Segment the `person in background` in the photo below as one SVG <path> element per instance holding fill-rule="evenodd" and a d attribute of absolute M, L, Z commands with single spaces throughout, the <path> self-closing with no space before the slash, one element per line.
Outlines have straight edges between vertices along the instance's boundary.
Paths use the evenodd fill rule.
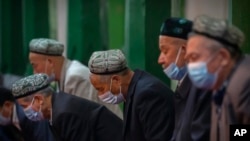
<path fill-rule="evenodd" d="M 8 89 L 11 89 L 11 87 L 13 83 L 23 77 L 20 77 L 22 76 L 7 73 L 5 74 L 4 74 L 0 72 L 0 86 L 2 86 Z"/>
<path fill-rule="evenodd" d="M 50 79 L 48 75 L 40 73 L 31 75 L 15 82 L 12 87 L 12 93 L 16 99 L 23 97 L 29 96 L 33 96 L 32 104 L 33 106 L 31 110 L 34 111 L 31 117 L 37 117 L 31 120 L 41 121 L 39 122 L 49 120 L 52 130 L 55 136 L 58 141 L 112 141 L 110 140 L 120 141 L 122 133 L 122 120 L 110 111 L 104 106 L 76 96 L 62 92 L 56 93 L 50 86 Z"/>
<path fill-rule="evenodd" d="M 165 20 L 162 24 L 159 37 L 159 46 L 160 54 L 158 60 L 158 64 L 162 65 L 163 70 L 166 75 L 172 80 L 178 80 L 178 85 L 175 91 L 175 96 L 174 94 L 175 102 L 175 127 L 173 135 L 171 141 L 191 141 L 198 140 L 207 141 L 209 140 L 211 103 L 211 92 L 204 90 L 197 89 L 192 83 L 189 78 L 187 74 L 187 60 L 185 59 L 188 33 L 191 31 L 192 26 L 192 22 L 186 19 L 182 18 L 173 17 Z"/>
<path fill-rule="evenodd" d="M 78 61 L 74 60 L 72 61 L 62 55 L 64 49 L 64 45 L 56 40 L 43 38 L 36 39 L 31 39 L 29 46 L 29 59 L 35 73 L 46 73 L 58 83 L 57 88 L 61 91 L 81 97 L 104 105 L 122 119 L 122 112 L 119 105 L 113 105 L 104 103 L 97 98 L 97 91 L 94 89 L 89 80 L 89 73 L 90 75 L 89 69 Z"/>
<path fill-rule="evenodd" d="M 93 53 L 90 58 L 88 66 L 89 66 L 91 73 L 90 78 L 91 82 L 98 92 L 98 97 L 104 102 L 112 104 L 118 104 L 124 102 L 124 116 L 123 139 L 125 141 L 165 141 L 170 140 L 173 131 L 174 125 L 174 113 L 173 92 L 163 83 L 160 80 L 146 72 L 141 70 L 137 70 L 133 71 L 127 66 L 126 59 L 123 53 L 119 50 L 109 50 L 105 51 L 98 51 Z"/>
<path fill-rule="evenodd" d="M 230 125 L 237 124 L 250 124 L 250 83 L 250 59 L 249 55 L 244 55 L 240 48 L 244 40 L 244 35 L 241 30 L 236 27 L 225 20 L 218 19 L 206 16 L 199 16 L 194 20 L 194 24 L 188 40 L 186 57 L 188 61 L 188 73 L 193 84 L 200 88 L 213 90 L 212 112 L 211 127 L 211 132 L 210 141 L 228 141 L 230 133 L 229 131 Z"/>
<path fill-rule="evenodd" d="M 11 93 L 11 91 L 4 87 L 0 86 L 0 140 L 3 141 L 24 141 L 23 138 L 21 131 L 15 126 L 12 124 L 11 123 L 12 119 L 11 118 L 11 112 L 13 108 L 12 105 L 13 101 L 14 103 L 14 98 Z"/>

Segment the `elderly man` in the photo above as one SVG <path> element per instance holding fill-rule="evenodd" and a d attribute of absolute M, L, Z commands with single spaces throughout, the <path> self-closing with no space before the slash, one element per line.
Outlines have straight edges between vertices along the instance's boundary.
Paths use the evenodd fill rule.
<path fill-rule="evenodd" d="M 29 141 L 53 141 L 54 137 L 50 129 L 49 125 L 47 121 L 35 122 L 32 121 L 27 118 L 22 108 L 16 103 L 14 98 L 12 95 L 11 91 L 3 87 L 0 87 L 0 117 L 0 140 L 3 141 L 22 141 L 20 140 Z"/>
<path fill-rule="evenodd" d="M 64 45 L 57 41 L 50 39 L 41 38 L 37 39 L 30 40 L 29 49 L 30 53 L 29 54 L 29 59 L 35 73 L 45 73 L 54 79 L 59 83 L 59 90 L 67 93 L 71 94 L 93 101 L 104 105 L 122 119 L 122 111 L 118 105 L 112 105 L 101 102 L 97 97 L 97 91 L 94 89 L 89 80 L 89 75 L 90 73 L 88 68 L 79 62 L 75 60 L 72 61 L 62 56 L 64 49 Z"/>
<path fill-rule="evenodd" d="M 52 130 L 57 140 L 64 141 L 109 141 L 113 140 L 117 141 L 121 140 L 122 130 L 122 120 L 110 111 L 106 109 L 106 107 L 90 101 L 77 97 L 73 95 L 64 93 L 65 92 L 55 93 L 49 85 L 50 83 L 50 79 L 48 75 L 44 74 L 35 74 L 19 80 L 14 83 L 12 88 L 12 92 L 16 99 L 17 98 L 25 97 L 33 94 L 33 105 L 32 109 L 34 115 L 40 115 L 38 120 L 41 121 L 45 119 L 49 120 L 51 125 Z"/>
<path fill-rule="evenodd" d="M 191 34 L 188 39 L 187 52 L 186 56 L 189 61 L 188 66 L 188 72 L 193 84 L 200 88 L 213 90 L 212 114 L 211 129 L 211 141 L 229 141 L 229 128 L 231 124 L 250 124 L 250 109 L 249 111 L 250 103 L 250 72 L 249 74 L 250 66 L 250 57 L 241 53 L 240 47 L 243 42 L 244 36 L 242 32 L 238 28 L 224 20 L 217 19 L 206 16 L 200 16 L 195 19 Z"/>
<path fill-rule="evenodd" d="M 211 101 L 211 93 L 197 89 L 195 86 L 193 86 L 187 74 L 187 70 L 185 56 L 186 52 L 187 38 L 188 33 L 191 31 L 192 26 L 192 22 L 186 19 L 182 18 L 170 18 L 163 22 L 160 32 L 159 43 L 160 55 L 158 59 L 158 63 L 163 67 L 165 73 L 170 79 L 178 81 L 178 86 L 175 92 L 175 127 L 172 139 L 172 141 L 187 141 L 200 140 L 204 141 L 209 140 L 210 123 Z"/>
<path fill-rule="evenodd" d="M 170 140 L 173 131 L 174 123 L 174 116 L 173 93 L 167 86 L 158 79 L 144 71 L 138 70 L 133 71 L 128 68 L 124 54 L 119 50 L 109 50 L 107 51 L 98 51 L 93 53 L 89 61 L 89 66 L 91 73 L 90 78 L 91 82 L 98 91 L 98 95 L 101 100 L 107 103 L 116 104 L 124 102 L 124 123 L 123 136 L 125 141 L 165 141 Z"/>

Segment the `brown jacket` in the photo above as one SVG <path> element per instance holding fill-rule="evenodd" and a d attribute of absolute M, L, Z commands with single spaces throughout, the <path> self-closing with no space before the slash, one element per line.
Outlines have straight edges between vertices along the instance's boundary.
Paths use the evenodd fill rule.
<path fill-rule="evenodd" d="M 230 133 L 230 125 L 233 124 L 250 124 L 250 69 L 250 56 L 245 56 L 239 63 L 235 70 L 228 81 L 228 85 L 227 85 L 223 100 L 221 105 L 220 108 L 213 102 L 212 103 L 211 135 L 210 141 L 229 141 Z"/>

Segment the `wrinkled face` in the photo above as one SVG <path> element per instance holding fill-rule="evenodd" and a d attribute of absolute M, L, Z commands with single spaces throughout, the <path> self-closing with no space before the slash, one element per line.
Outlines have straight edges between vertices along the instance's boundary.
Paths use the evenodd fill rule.
<path fill-rule="evenodd" d="M 222 57 L 220 54 L 220 50 L 218 49 L 214 49 L 214 45 L 212 40 L 206 37 L 197 35 L 190 38 L 189 39 L 187 45 L 187 51 L 186 58 L 188 61 L 188 63 L 205 62 L 207 62 L 207 66 L 208 70 L 210 73 L 214 73 L 218 70 L 221 65 Z"/>
<path fill-rule="evenodd" d="M 90 76 L 90 80 L 92 84 L 98 92 L 98 95 L 101 95 L 110 90 L 114 94 L 118 94 L 120 91 L 120 82 L 118 81 L 121 81 L 115 78 L 120 77 L 116 75 L 104 80 L 104 77 L 100 75 L 92 74 Z M 111 78 L 112 80 L 112 86 L 111 83 Z"/>
<path fill-rule="evenodd" d="M 179 48 L 181 52 L 180 51 L 179 59 L 177 61 L 177 66 L 180 67 L 181 67 L 185 65 L 184 55 L 185 57 L 185 51 L 184 44 L 183 44 L 179 42 L 184 42 L 177 38 L 165 36 L 160 36 L 159 39 L 159 46 L 160 54 L 158 58 L 158 64 L 162 65 L 163 70 L 164 69 L 168 67 L 171 63 L 175 63 L 178 54 Z"/>
<path fill-rule="evenodd" d="M 50 63 L 46 57 L 47 56 L 35 53 L 30 52 L 29 55 L 29 60 L 31 65 L 32 65 L 34 75 L 36 73 L 45 73 L 49 75 L 50 75 L 49 71 L 52 69 Z"/>
<path fill-rule="evenodd" d="M 30 100 L 25 97 L 21 98 L 18 98 L 17 100 L 18 104 L 24 108 L 27 108 L 30 104 L 32 100 L 33 99 Z"/>
<path fill-rule="evenodd" d="M 35 95 L 30 97 L 31 98 L 25 99 L 25 96 L 24 98 L 20 98 L 19 97 L 18 102 L 24 109 L 24 110 L 29 107 L 31 107 L 34 111 L 39 112 L 40 112 L 40 109 L 45 119 L 49 119 L 50 117 L 51 104 L 49 103 L 51 103 L 51 99 L 50 98 L 38 93 L 37 94 L 33 94 Z"/>

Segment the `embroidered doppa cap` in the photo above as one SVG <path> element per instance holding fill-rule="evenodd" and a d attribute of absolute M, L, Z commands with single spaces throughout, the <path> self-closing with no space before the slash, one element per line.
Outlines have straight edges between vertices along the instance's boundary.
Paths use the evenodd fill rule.
<path fill-rule="evenodd" d="M 62 56 L 62 54 L 64 50 L 64 45 L 61 43 L 55 40 L 51 39 L 41 38 L 37 38 L 39 39 L 32 39 L 29 44 L 29 48 L 30 52 L 32 52 L 40 54 L 56 56 Z"/>
<path fill-rule="evenodd" d="M 173 18 L 169 18 L 165 20 L 162 24 L 160 31 L 160 35 L 163 35 L 173 37 L 184 39 L 186 40 L 188 36 L 188 33 L 191 32 L 192 26 L 192 22 L 186 19 L 182 18 L 181 18 L 171 17 Z"/>
<path fill-rule="evenodd" d="M 192 28 L 192 32 L 190 33 L 190 37 L 194 35 L 202 35 L 212 39 L 216 40 L 221 43 L 228 45 L 231 47 L 238 48 L 243 44 L 245 38 L 243 33 L 240 29 L 235 26 L 231 24 L 227 21 L 226 20 L 218 19 L 202 15 L 203 16 L 198 16 L 194 21 L 193 27 Z"/>
<path fill-rule="evenodd" d="M 27 96 L 35 93 L 43 89 L 48 87 L 50 84 L 50 80 L 47 74 L 45 74 L 39 73 L 41 74 L 36 74 L 25 77 L 19 80 L 14 83 L 13 82 L 12 89 L 12 93 L 15 98 L 19 98 Z"/>
<path fill-rule="evenodd" d="M 101 51 L 97 51 L 92 54 L 89 60 L 88 65 L 89 68 L 91 73 L 98 74 L 104 74 L 102 75 L 108 74 L 117 73 L 122 71 L 126 69 L 127 68 L 127 64 L 126 59 L 124 55 L 121 50 L 117 49 L 112 49 L 114 50 Z"/>

